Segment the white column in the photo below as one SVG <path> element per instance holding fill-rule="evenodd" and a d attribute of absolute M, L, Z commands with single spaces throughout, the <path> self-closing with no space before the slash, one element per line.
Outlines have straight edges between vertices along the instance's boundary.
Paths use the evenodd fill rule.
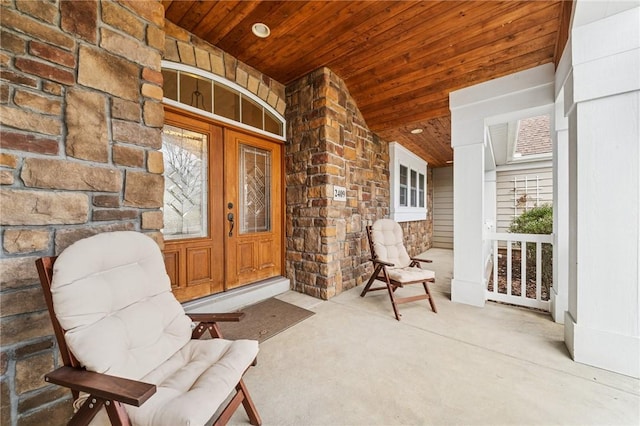
<path fill-rule="evenodd" d="M 452 301 L 477 306 L 484 306 L 485 300 L 485 290 L 483 276 L 483 215 L 484 143 L 482 139 L 476 143 L 464 144 L 461 140 L 458 146 L 454 146 L 454 266 L 453 277 L 451 285 Z M 478 134 L 482 137 L 482 131 Z"/>
<path fill-rule="evenodd" d="M 564 90 L 561 90 L 556 101 L 555 116 L 555 137 L 553 141 L 553 198 L 554 202 L 553 217 L 554 248 L 553 253 L 553 287 L 550 294 L 551 314 L 554 320 L 559 323 L 564 323 L 565 312 L 568 308 L 569 257 L 569 170 L 569 142 L 568 121 L 565 116 L 564 105 Z"/>
<path fill-rule="evenodd" d="M 484 306 L 486 296 L 484 239 L 485 223 L 485 189 L 492 187 L 485 185 L 485 123 L 491 118 L 511 116 L 515 112 L 531 109 L 554 104 L 553 84 L 554 68 L 552 63 L 537 67 L 466 88 L 450 93 L 451 126 L 451 141 L 454 154 L 454 267 L 452 283 L 452 301 L 479 306 Z"/>
<path fill-rule="evenodd" d="M 640 8 L 637 3 L 626 3 L 636 7 L 613 14 L 602 3 L 577 0 L 572 35 L 572 70 L 568 83 L 573 82 L 569 110 L 569 191 L 576 191 L 569 200 L 569 230 L 576 232 L 569 240 L 569 293 L 568 310 L 565 317 L 565 342 L 576 361 L 640 378 L 640 67 Z"/>
<path fill-rule="evenodd" d="M 495 232 L 497 212 L 497 175 L 494 164 L 493 169 L 484 172 L 484 195 L 483 199 L 484 203 L 483 236 L 483 268 L 484 280 L 483 284 L 486 289 L 489 277 L 487 274 L 487 268 L 493 249 L 493 240 L 486 238 L 487 233 Z M 485 169 L 489 168 L 485 163 Z M 489 267 L 489 272 L 493 269 Z M 485 162 L 487 161 L 485 155 Z"/>

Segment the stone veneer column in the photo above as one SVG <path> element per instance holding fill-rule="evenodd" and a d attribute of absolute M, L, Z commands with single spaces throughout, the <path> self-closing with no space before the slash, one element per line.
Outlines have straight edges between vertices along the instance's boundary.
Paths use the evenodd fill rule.
<path fill-rule="evenodd" d="M 1 79 L 0 94 L 0 194 L 1 216 L 0 331 L 2 338 L 0 357 L 1 425 L 64 424 L 71 412 L 68 390 L 44 383 L 42 375 L 61 364 L 40 287 L 34 262 L 37 257 L 57 254 L 76 240 L 96 233 L 114 230 L 138 230 L 146 233 L 162 245 L 163 159 L 160 150 L 163 121 L 161 59 L 165 44 L 163 7 L 159 1 L 2 1 L 0 48 Z"/>
<path fill-rule="evenodd" d="M 389 214 L 389 198 L 388 145 L 369 130 L 342 80 L 327 68 L 322 68 L 287 86 L 287 110 L 288 138 L 286 149 L 287 216 L 286 221 L 286 272 L 295 290 L 324 299 L 330 298 L 365 281 L 371 272 L 365 227 L 367 223 Z M 347 202 L 333 200 L 335 185 L 345 187 L 347 191 Z"/>

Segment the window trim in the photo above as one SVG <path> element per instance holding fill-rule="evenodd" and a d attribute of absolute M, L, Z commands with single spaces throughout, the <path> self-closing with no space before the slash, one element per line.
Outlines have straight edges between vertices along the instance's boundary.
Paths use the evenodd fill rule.
<path fill-rule="evenodd" d="M 390 177 L 390 218 L 398 222 L 418 221 L 427 219 L 427 162 L 422 159 L 396 141 L 389 144 L 389 153 L 390 161 L 389 165 Z M 416 183 L 416 200 L 418 205 L 420 201 L 419 193 L 420 191 L 420 176 L 424 176 L 424 205 L 411 207 L 411 172 L 416 173 L 417 180 Z M 400 205 L 400 166 L 407 167 L 407 196 L 406 198 L 407 206 Z"/>
<path fill-rule="evenodd" d="M 240 93 L 244 97 L 248 98 L 274 116 L 282 124 L 282 134 L 280 135 L 273 133 L 218 115 L 180 102 L 163 96 L 163 103 L 202 116 L 208 117 L 220 122 L 251 131 L 251 132 L 286 142 L 286 121 L 282 115 L 270 105 L 256 95 L 245 88 L 225 78 L 209 72 L 188 65 L 162 60 L 161 65 L 162 69 L 185 72 L 207 79 Z"/>

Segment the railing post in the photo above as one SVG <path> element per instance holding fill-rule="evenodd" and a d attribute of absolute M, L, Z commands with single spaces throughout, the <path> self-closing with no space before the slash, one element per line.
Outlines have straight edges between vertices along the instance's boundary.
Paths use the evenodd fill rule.
<path fill-rule="evenodd" d="M 520 298 L 526 298 L 527 280 L 527 272 L 526 268 L 527 264 L 527 241 L 524 239 L 520 240 L 521 260 L 521 293 Z"/>

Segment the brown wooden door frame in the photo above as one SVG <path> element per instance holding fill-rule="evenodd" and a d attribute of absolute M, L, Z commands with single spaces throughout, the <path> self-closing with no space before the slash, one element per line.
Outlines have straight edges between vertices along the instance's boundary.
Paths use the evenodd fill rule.
<path fill-rule="evenodd" d="M 272 167 L 279 167 L 278 181 L 273 185 L 277 192 L 272 195 L 272 203 L 279 203 L 279 217 L 273 217 L 273 224 L 280 228 L 277 244 L 278 259 L 277 276 L 284 273 L 285 210 L 284 167 L 284 143 L 274 138 L 249 132 L 231 125 L 218 123 L 214 120 L 173 107 L 165 105 L 165 124 L 209 134 L 208 158 L 209 196 L 208 195 L 209 237 L 177 240 L 165 240 L 163 252 L 168 273 L 171 279 L 172 288 L 178 300 L 183 302 L 210 295 L 253 282 L 227 285 L 226 268 L 227 241 L 229 229 L 227 200 L 231 195 L 225 185 L 225 175 L 226 139 L 229 134 L 236 134 L 248 139 L 278 146 L 279 158 L 272 161 Z M 189 277 L 195 275 L 200 277 L 207 276 L 211 279 L 200 282 L 190 282 Z M 257 276 L 256 280 L 267 278 Z M 234 214 L 237 218 L 237 210 Z"/>

